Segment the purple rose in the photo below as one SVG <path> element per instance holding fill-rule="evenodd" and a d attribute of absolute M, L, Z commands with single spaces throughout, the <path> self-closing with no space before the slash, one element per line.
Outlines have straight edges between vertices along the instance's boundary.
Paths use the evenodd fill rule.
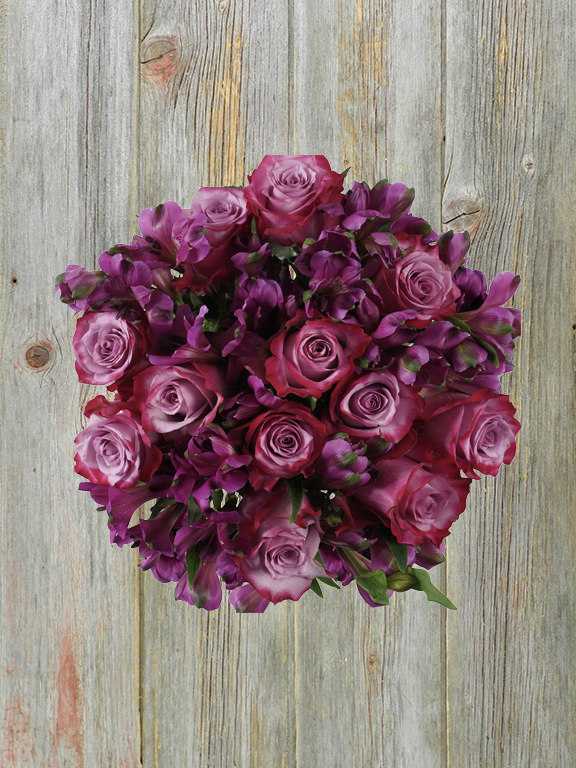
<path fill-rule="evenodd" d="M 142 413 L 142 423 L 146 429 L 163 434 L 168 439 L 178 440 L 194 435 L 199 428 L 213 419 L 219 405 L 223 400 L 222 391 L 225 385 L 223 373 L 217 367 L 195 362 L 185 366 L 152 366 L 136 376 L 134 380 L 134 395 L 136 402 Z"/>
<path fill-rule="evenodd" d="M 77 326 L 73 339 L 73 348 L 76 359 L 76 370 L 80 382 L 95 385 L 109 384 L 115 382 L 129 369 L 139 362 L 143 353 L 143 336 L 137 328 L 113 311 L 89 312 L 78 319 Z"/>
<path fill-rule="evenodd" d="M 314 462 L 320 453 L 327 435 L 327 429 L 319 420 L 313 417 L 309 409 L 298 403 L 283 401 L 278 408 L 261 414 L 252 421 L 246 432 L 245 441 L 254 458 L 248 469 L 250 482 L 255 490 L 271 490 L 279 478 L 290 478 L 302 473 L 306 477 L 310 476 Z"/>
<path fill-rule="evenodd" d="M 140 482 L 148 482 L 160 464 L 162 457 L 161 451 L 152 445 L 140 421 L 138 409 L 134 401 L 109 401 L 103 396 L 97 396 L 86 405 L 85 414 L 89 419 L 88 425 L 76 438 L 77 453 L 75 457 L 75 471 L 93 483 L 103 486 L 114 486 L 118 488 L 128 488 Z"/>
<path fill-rule="evenodd" d="M 242 519 L 238 526 L 239 536 L 250 543 L 250 551 L 244 556 L 235 555 L 240 571 L 259 595 L 275 604 L 286 599 L 297 600 L 308 590 L 313 579 L 326 574 L 323 568 L 315 559 L 320 542 L 320 533 L 316 520 L 317 516 L 304 495 L 296 523 L 290 524 L 291 508 L 290 495 L 286 489 L 272 494 L 262 491 L 248 495 L 239 507 Z"/>
<path fill-rule="evenodd" d="M 329 163 L 324 156 L 299 156 L 267 155 L 249 178 L 250 183 L 244 192 L 251 210 L 259 218 L 262 237 L 272 236 L 273 240 L 285 245 L 293 243 L 302 244 L 308 237 L 318 237 L 322 230 L 337 224 L 337 218 L 321 211 L 321 206 L 340 203 L 344 176 L 331 170 Z"/>
<path fill-rule="evenodd" d="M 206 218 L 205 226 L 206 232 L 206 238 L 213 248 L 219 247 L 226 243 L 239 234 L 246 223 L 248 218 L 247 203 L 242 189 L 211 187 L 203 187 L 197 192 L 192 201 L 191 208 L 192 213 L 202 212 Z"/>
<path fill-rule="evenodd" d="M 397 443 L 408 433 L 415 419 L 421 413 L 423 402 L 416 390 L 398 379 L 388 371 L 378 371 L 354 376 L 339 383 L 332 393 L 329 411 L 332 422 L 339 428 L 350 435 L 358 437 L 379 437 L 389 442 Z"/>
<path fill-rule="evenodd" d="M 464 510 L 471 480 L 461 477 L 458 469 L 450 473 L 445 465 L 435 468 L 430 465 L 425 466 L 407 457 L 392 460 L 382 459 L 373 464 L 382 471 L 375 483 L 367 488 L 361 488 L 350 498 L 351 506 L 363 511 L 367 510 L 374 513 L 390 528 L 397 541 L 414 546 L 430 541 L 438 547 L 449 532 L 449 528 Z"/>
<path fill-rule="evenodd" d="M 450 269 L 438 256 L 438 247 L 425 245 L 420 236 L 397 235 L 399 246 L 406 255 L 399 259 L 390 268 L 384 268 L 373 278 L 375 288 L 383 300 L 387 313 L 408 310 L 416 310 L 416 318 L 406 320 L 407 324 L 414 328 L 424 328 L 434 320 L 441 320 L 454 313 L 455 302 L 461 294 L 453 281 Z"/>

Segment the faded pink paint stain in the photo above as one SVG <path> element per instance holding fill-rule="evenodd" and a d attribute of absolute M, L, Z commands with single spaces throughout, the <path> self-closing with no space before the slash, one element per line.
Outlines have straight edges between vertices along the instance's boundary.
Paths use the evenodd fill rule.
<path fill-rule="evenodd" d="M 59 665 L 57 685 L 57 712 L 55 738 L 56 768 L 58 768 L 59 762 L 58 757 L 61 747 L 67 748 L 76 754 L 78 768 L 83 768 L 83 736 L 79 702 L 80 697 L 79 682 L 69 626 L 64 631 L 59 661 Z"/>
<path fill-rule="evenodd" d="M 36 766 L 35 751 L 30 728 L 30 714 L 23 709 L 23 701 L 19 698 L 8 700 L 5 708 L 2 729 L 2 741 L 1 764 L 2 768 L 7 768 L 25 766 Z"/>

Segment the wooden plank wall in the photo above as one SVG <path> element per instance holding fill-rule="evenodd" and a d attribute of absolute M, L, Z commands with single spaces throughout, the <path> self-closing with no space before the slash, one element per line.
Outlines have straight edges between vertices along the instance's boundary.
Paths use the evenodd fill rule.
<path fill-rule="evenodd" d="M 0 5 L 0 496 L 0 768 L 233 768 L 404 768 L 573 768 L 576 764 L 576 599 L 574 587 L 576 488 L 576 282 L 572 235 L 576 189 L 576 90 L 576 8 L 571 0 L 418 0 L 313 0 L 86 0 L 1 0 Z M 172 589 L 137 571 L 135 553 L 109 547 L 105 522 L 77 486 L 72 468 L 73 438 L 82 426 L 80 408 L 97 390 L 74 383 L 71 313 L 53 297 L 53 277 L 71 262 L 93 267 L 100 252 L 134 233 L 139 209 L 171 198 L 185 205 L 200 185 L 240 184 L 266 153 L 322 153 L 339 169 L 352 165 L 351 176 L 370 181 L 385 177 L 417 187 L 415 210 L 443 229 L 469 229 L 473 236 L 471 264 L 489 276 L 510 268 L 523 277 L 515 302 L 523 311 L 524 335 L 517 349 L 517 369 L 505 384 L 524 421 L 515 463 L 476 485 L 468 509 L 450 536 L 447 565 L 434 575 L 459 608 L 451 613 L 414 592 L 397 596 L 389 608 L 369 610 L 351 588 L 319 600 L 311 594 L 258 616 L 237 616 L 228 606 L 210 615 L 173 600 Z"/>

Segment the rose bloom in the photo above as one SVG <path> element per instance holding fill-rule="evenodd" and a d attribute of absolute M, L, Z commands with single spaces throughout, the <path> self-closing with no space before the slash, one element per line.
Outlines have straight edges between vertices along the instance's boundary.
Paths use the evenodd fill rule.
<path fill-rule="evenodd" d="M 168 439 L 179 440 L 194 435 L 199 428 L 214 419 L 219 405 L 224 399 L 222 393 L 225 387 L 225 376 L 217 367 L 197 362 L 192 362 L 184 366 L 152 366 L 136 376 L 134 380 L 134 394 L 135 400 L 142 413 L 142 423 L 145 429 L 161 433 Z"/>
<path fill-rule="evenodd" d="M 332 422 L 349 435 L 362 438 L 379 437 L 389 442 L 396 443 L 408 433 L 415 419 L 422 411 L 423 401 L 416 390 L 398 379 L 389 371 L 378 371 L 354 376 L 339 383 L 334 390 L 331 397 L 329 411 Z"/>
<path fill-rule="evenodd" d="M 139 362 L 142 357 L 143 337 L 135 325 L 118 316 L 117 311 L 105 311 L 101 312 L 89 312 L 78 319 L 73 339 L 73 348 L 76 360 L 75 365 L 80 382 L 95 385 L 109 384 L 118 380 L 130 368 Z"/>
<path fill-rule="evenodd" d="M 252 548 L 245 556 L 234 555 L 242 574 L 259 595 L 275 604 L 287 599 L 297 600 L 308 590 L 313 579 L 325 575 L 324 569 L 314 558 L 318 551 L 320 540 L 320 532 L 316 519 L 317 515 L 311 507 L 306 496 L 303 497 L 296 524 L 289 524 L 292 509 L 290 495 L 286 489 L 273 493 L 261 491 L 247 495 L 238 509 L 243 519 L 238 525 L 239 537 L 247 541 Z"/>
<path fill-rule="evenodd" d="M 471 395 L 453 392 L 439 393 L 431 396 L 425 400 L 425 414 L 429 419 L 420 432 L 416 449 L 427 444 L 436 456 L 447 456 L 470 477 L 478 479 L 480 473 L 496 476 L 502 463 L 510 464 L 516 453 L 516 436 L 521 426 L 514 416 L 516 412 L 507 395 L 497 394 L 485 388 L 477 390 Z"/>
<path fill-rule="evenodd" d="M 455 312 L 455 301 L 460 297 L 460 291 L 453 282 L 450 268 L 439 258 L 437 246 L 421 245 L 421 236 L 412 236 L 397 234 L 399 246 L 408 253 L 388 268 L 383 267 L 372 279 L 376 290 L 381 296 L 388 313 L 408 309 L 417 311 L 416 318 L 406 320 L 406 324 L 414 328 L 424 328 L 434 320 L 441 320 Z"/>
<path fill-rule="evenodd" d="M 162 461 L 162 453 L 158 448 L 153 446 L 141 424 L 139 411 L 134 401 L 109 401 L 101 395 L 89 401 L 84 412 L 89 419 L 87 427 L 76 437 L 77 453 L 75 457 L 75 471 L 93 483 L 103 486 L 112 486 L 123 489 L 134 486 L 139 482 L 147 483 Z"/>
<path fill-rule="evenodd" d="M 271 356 L 266 362 L 266 377 L 281 398 L 290 392 L 304 398 L 310 396 L 317 398 L 348 374 L 354 370 L 354 360 L 363 353 L 370 341 L 370 337 L 365 334 L 359 326 L 334 322 L 328 318 L 308 320 L 304 312 L 299 311 L 296 316 L 287 323 L 285 328 L 272 341 L 270 345 Z"/>
<path fill-rule="evenodd" d="M 248 219 L 247 203 L 242 189 L 211 187 L 203 187 L 197 192 L 192 201 L 191 208 L 192 213 L 201 212 L 206 216 L 205 233 L 207 240 L 213 248 L 219 247 L 228 242 L 242 230 Z"/>
<path fill-rule="evenodd" d="M 431 465 L 426 466 L 406 457 L 390 460 L 382 459 L 373 464 L 381 473 L 374 484 L 367 488 L 361 488 L 350 498 L 351 506 L 372 512 L 386 524 L 400 543 L 417 546 L 429 541 L 438 547 L 446 536 L 450 534 L 449 528 L 464 510 L 471 480 L 460 476 L 458 470 L 448 474 L 444 465 L 437 470 Z"/>
<path fill-rule="evenodd" d="M 320 455 L 327 436 L 327 429 L 324 424 L 314 417 L 309 409 L 297 403 L 283 402 L 277 409 L 268 411 L 256 417 L 250 424 L 245 437 L 245 441 L 249 451 L 255 456 L 248 468 L 250 482 L 255 490 L 271 490 L 279 478 L 291 478 L 301 473 L 306 477 L 310 476 L 315 459 Z"/>
<path fill-rule="evenodd" d="M 317 238 L 323 230 L 337 225 L 338 219 L 319 210 L 320 206 L 341 203 L 344 175 L 332 171 L 325 157 L 317 155 L 309 156 L 305 155 L 299 156 L 267 155 L 249 178 L 250 183 L 244 190 L 250 209 L 260 220 L 262 237 L 272 236 L 273 240 L 284 245 L 293 243 L 302 244 L 308 237 Z"/>

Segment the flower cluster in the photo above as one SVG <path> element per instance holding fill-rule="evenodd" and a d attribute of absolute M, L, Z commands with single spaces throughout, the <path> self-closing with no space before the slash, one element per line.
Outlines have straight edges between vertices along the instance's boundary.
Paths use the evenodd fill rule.
<path fill-rule="evenodd" d="M 409 213 L 414 193 L 402 184 L 356 182 L 343 194 L 344 174 L 334 172 L 323 156 L 266 156 L 244 187 L 201 188 L 187 210 L 171 201 L 140 213 L 141 235 L 100 255 L 98 272 L 72 265 L 56 280 L 60 298 L 79 315 L 73 344 L 79 381 L 108 387 L 109 396 L 98 395 L 86 406 L 87 425 L 77 437 L 76 471 L 86 480 L 80 484 L 107 513 L 112 543 L 139 548 L 141 566 L 162 582 L 176 582 L 175 597 L 210 611 L 221 605 L 223 584 L 236 611 L 261 612 L 271 603 L 298 599 L 309 589 L 322 596 L 322 585 L 339 587 L 353 581 L 369 606 L 386 605 L 393 591 L 419 590 L 447 607 L 455 606 L 433 586 L 427 571 L 444 560 L 445 538 L 465 507 L 471 481 L 513 461 L 519 424 L 509 398 L 500 393 L 500 376 L 511 369 L 515 337 L 520 333 L 520 311 L 503 307 L 517 289 L 519 278 L 510 272 L 497 275 L 488 290 L 484 273 L 465 266 L 469 235 L 434 232 L 426 221 Z M 148 517 L 137 517 L 137 509 L 153 500 Z"/>

